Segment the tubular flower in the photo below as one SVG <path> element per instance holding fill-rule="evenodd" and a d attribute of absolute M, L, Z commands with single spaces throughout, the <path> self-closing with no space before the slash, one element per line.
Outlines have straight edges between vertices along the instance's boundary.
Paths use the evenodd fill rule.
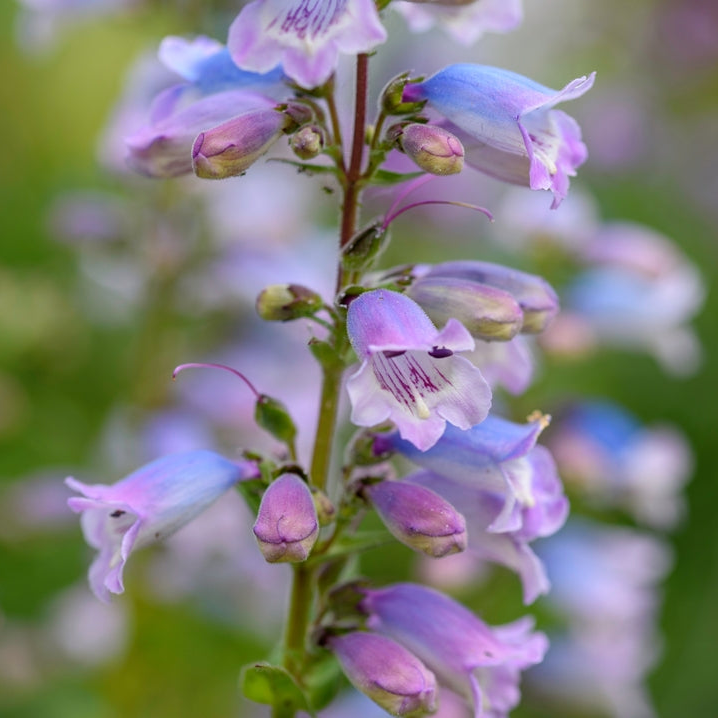
<path fill-rule="evenodd" d="M 544 634 L 532 632 L 532 619 L 526 618 L 504 626 L 492 628 L 459 603 L 437 591 L 416 584 L 402 583 L 375 590 L 365 589 L 360 607 L 368 616 L 367 625 L 370 629 L 389 636 L 401 643 L 426 664 L 443 684 L 473 702 L 474 718 L 504 718 L 519 701 L 518 683 L 522 670 L 541 661 L 548 645 Z"/>
<path fill-rule="evenodd" d="M 401 294 L 384 289 L 363 293 L 350 304 L 347 319 L 347 329 L 352 345 L 362 363 L 358 370 L 348 379 L 347 388 L 352 406 L 351 421 L 360 426 L 372 426 L 390 419 L 395 423 L 402 437 L 422 451 L 434 445 L 442 435 L 447 422 L 466 429 L 484 420 L 488 413 L 491 401 L 491 392 L 480 371 L 464 358 L 455 356 L 454 352 L 473 350 L 474 342 L 467 330 L 456 319 L 450 319 L 440 332 L 417 304 Z"/>
<path fill-rule="evenodd" d="M 83 496 L 69 498 L 68 506 L 77 513 L 81 513 L 81 525 L 86 541 L 99 552 L 89 571 L 90 586 L 97 597 L 108 603 L 111 594 L 124 592 L 123 572 L 126 561 L 133 550 L 169 536 L 197 516 L 239 480 L 258 476 L 255 464 L 249 462 L 235 463 L 211 451 L 201 450 L 165 456 L 144 466 L 113 485 L 86 485 L 69 476 L 65 483 Z"/>
<path fill-rule="evenodd" d="M 483 172 L 504 181 L 527 186 L 535 190 L 552 190 L 554 209 L 568 193 L 569 179 L 586 159 L 587 151 L 581 140 L 580 128 L 573 118 L 561 111 L 553 109 L 556 104 L 581 96 L 593 86 L 595 73 L 572 81 L 560 91 L 555 91 L 518 74 L 503 69 L 473 64 L 458 64 L 448 66 L 422 83 L 410 83 L 406 85 L 403 99 L 408 102 L 427 101 L 429 105 L 449 120 L 448 129 L 459 137 L 465 147 L 465 163 Z"/>
<path fill-rule="evenodd" d="M 233 60 L 239 67 L 256 72 L 266 72 L 281 63 L 285 73 L 303 87 L 313 88 L 327 81 L 336 67 L 339 54 L 357 54 L 367 52 L 386 40 L 386 32 L 381 23 L 373 0 L 255 0 L 244 7 L 229 29 L 228 44 Z"/>

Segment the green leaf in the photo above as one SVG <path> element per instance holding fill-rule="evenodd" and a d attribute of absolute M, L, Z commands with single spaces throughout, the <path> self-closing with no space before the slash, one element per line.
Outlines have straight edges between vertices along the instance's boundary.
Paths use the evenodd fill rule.
<path fill-rule="evenodd" d="M 280 401 L 263 394 L 258 399 L 255 408 L 255 420 L 258 425 L 277 439 L 289 446 L 292 446 L 297 434 L 296 427 L 286 407 Z"/>
<path fill-rule="evenodd" d="M 253 514 L 256 515 L 258 511 L 262 496 L 267 484 L 264 480 L 259 478 L 237 482 L 237 488 L 249 507 Z"/>
<path fill-rule="evenodd" d="M 336 175 L 336 169 L 334 166 L 324 165 L 318 165 L 302 162 L 280 158 L 274 158 L 270 161 L 278 162 L 290 165 L 296 168 L 298 172 L 310 175 L 319 174 L 331 174 Z"/>
<path fill-rule="evenodd" d="M 419 177 L 425 174 L 424 172 L 400 173 L 379 169 L 372 176 L 370 182 L 372 185 L 387 186 L 397 184 Z"/>
<path fill-rule="evenodd" d="M 240 676 L 240 683 L 243 694 L 249 699 L 258 703 L 270 705 L 274 707 L 274 715 L 278 718 L 294 718 L 297 711 L 302 710 L 314 716 L 315 712 L 310 706 L 307 697 L 286 669 L 263 662 L 244 666 Z"/>

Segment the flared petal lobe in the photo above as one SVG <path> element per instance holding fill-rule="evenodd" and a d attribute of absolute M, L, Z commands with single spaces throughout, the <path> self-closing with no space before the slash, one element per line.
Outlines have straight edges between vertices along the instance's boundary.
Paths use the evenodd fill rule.
<path fill-rule="evenodd" d="M 352 345 L 362 363 L 358 370 L 348 379 L 347 388 L 352 405 L 352 421 L 359 426 L 371 426 L 390 419 L 395 423 L 402 437 L 421 450 L 429 448 L 440 438 L 447 422 L 465 428 L 478 424 L 486 417 L 491 403 L 491 392 L 480 371 L 464 358 L 455 356 L 454 352 L 472 350 L 474 342 L 467 330 L 457 320 L 450 320 L 440 332 L 419 306 L 403 294 L 384 290 L 376 290 L 362 294 L 349 305 L 347 328 Z"/>

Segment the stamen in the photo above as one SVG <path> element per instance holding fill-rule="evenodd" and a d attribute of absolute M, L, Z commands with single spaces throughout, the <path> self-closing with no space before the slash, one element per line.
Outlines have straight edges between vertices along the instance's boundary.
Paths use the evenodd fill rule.
<path fill-rule="evenodd" d="M 214 363 L 207 363 L 201 362 L 199 363 L 187 363 L 177 366 L 172 373 L 173 380 L 175 380 L 177 375 L 182 371 L 189 368 L 213 368 L 225 370 L 233 374 L 242 379 L 258 400 L 261 399 L 262 396 L 245 375 L 233 368 L 226 365 Z"/>
<path fill-rule="evenodd" d="M 434 346 L 431 351 L 428 352 L 431 357 L 439 359 L 448 357 L 453 355 L 452 351 L 444 347 Z"/>

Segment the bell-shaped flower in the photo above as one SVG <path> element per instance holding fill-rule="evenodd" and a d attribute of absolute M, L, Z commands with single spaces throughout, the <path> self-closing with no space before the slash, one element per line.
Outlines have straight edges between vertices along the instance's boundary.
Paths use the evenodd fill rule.
<path fill-rule="evenodd" d="M 259 109 L 269 110 L 278 103 L 267 94 L 279 84 L 283 76 L 277 69 L 262 75 L 241 70 L 232 62 L 228 51 L 220 42 L 201 36 L 191 41 L 176 37 L 165 38 L 160 47 L 159 55 L 164 64 L 185 80 L 160 92 L 153 101 L 147 122 L 133 131 L 125 140 L 127 150 L 126 161 L 134 171 L 153 177 L 173 177 L 192 172 L 192 144 L 198 134 L 238 115 Z"/>
<path fill-rule="evenodd" d="M 372 630 L 394 638 L 422 660 L 436 675 L 439 682 L 473 702 L 474 718 L 504 718 L 520 699 L 518 684 L 522 670 L 541 661 L 548 646 L 545 635 L 532 631 L 533 619 L 527 618 L 493 629 L 462 605 L 438 591 L 416 584 L 402 583 L 375 590 L 364 589 L 360 607 L 367 615 L 367 626 Z"/>
<path fill-rule="evenodd" d="M 324 643 L 337 657 L 344 673 L 353 685 L 392 715 L 399 716 L 421 716 L 436 711 L 436 680 L 434 675 L 421 661 L 402 645 L 391 639 L 375 633 L 358 631 L 326 638 Z"/>
<path fill-rule="evenodd" d="M 266 561 L 271 563 L 284 562 L 300 562 L 306 560 L 318 536 L 319 528 L 316 506 L 308 485 L 296 474 L 287 473 L 282 475 L 272 482 L 263 495 L 253 529 L 258 545 Z"/>
<path fill-rule="evenodd" d="M 397 539 L 409 547 L 436 558 L 459 552 L 465 549 L 467 543 L 466 522 L 463 516 L 447 501 L 429 488 L 401 481 L 384 481 L 377 483 L 369 484 L 361 490 L 369 500 L 384 524 Z"/>
<path fill-rule="evenodd" d="M 288 76 L 305 88 L 313 88 L 327 81 L 337 65 L 339 54 L 364 54 L 386 40 L 386 31 L 381 23 L 373 0 L 317 0 L 309 4 L 303 0 L 254 0 L 243 8 L 229 29 L 228 46 L 234 61 L 241 68 L 257 72 L 267 72 L 280 63 Z"/>
<path fill-rule="evenodd" d="M 541 277 L 506 266 L 488 262 L 465 260 L 458 260 L 430 265 L 417 265 L 412 272 L 419 283 L 419 289 L 429 281 L 434 284 L 447 283 L 447 294 L 451 294 L 455 287 L 463 287 L 465 303 L 470 303 L 472 284 L 476 294 L 475 302 L 479 303 L 481 295 L 493 296 L 499 308 L 493 310 L 496 325 L 503 318 L 509 326 L 503 331 L 497 326 L 492 337 L 490 326 L 477 327 L 479 337 L 489 339 L 507 339 L 512 337 L 512 322 L 515 318 L 515 309 L 509 304 L 507 299 L 496 292 L 492 295 L 488 294 L 486 286 L 509 294 L 521 310 L 521 332 L 526 333 L 538 333 L 544 330 L 559 311 L 559 301 L 556 293 L 546 280 Z M 469 309 L 464 309 L 459 316 L 463 316 Z"/>
<path fill-rule="evenodd" d="M 406 84 L 404 100 L 410 102 L 426 100 L 431 107 L 449 120 L 448 129 L 455 133 L 464 144 L 466 163 L 497 179 L 530 187 L 535 190 L 551 190 L 554 198 L 552 206 L 556 208 L 568 193 L 569 179 L 586 159 L 587 153 L 578 124 L 562 111 L 553 109 L 556 104 L 579 97 L 592 87 L 595 74 L 574 80 L 557 92 L 521 75 L 500 68 L 470 64 L 457 64 L 448 66 L 423 82 Z"/>
<path fill-rule="evenodd" d="M 479 423 L 487 416 L 491 401 L 491 392 L 480 371 L 464 358 L 456 356 L 455 352 L 473 350 L 474 342 L 469 333 L 456 319 L 450 319 L 442 330 L 438 330 L 420 307 L 409 298 L 399 293 L 386 290 L 373 290 L 365 293 L 353 300 L 348 309 L 347 328 L 352 345 L 362 363 L 358 370 L 348 379 L 347 388 L 352 406 L 351 421 L 360 426 L 372 426 L 390 419 L 395 423 L 402 437 L 422 452 L 434 445 L 441 436 L 447 423 L 466 429 Z"/>
<path fill-rule="evenodd" d="M 130 553 L 136 549 L 167 537 L 192 520 L 238 481 L 259 475 L 255 464 L 248 462 L 235 463 L 211 451 L 200 450 L 165 456 L 144 466 L 113 485 L 88 485 L 69 477 L 65 483 L 83 496 L 68 499 L 68 506 L 74 511 L 81 514 L 81 525 L 86 541 L 99 552 L 89 570 L 90 585 L 96 596 L 107 603 L 111 593 L 123 593 L 123 570 Z"/>
<path fill-rule="evenodd" d="M 233 118 L 217 126 L 200 133 L 194 142 L 192 149 L 192 163 L 195 174 L 199 177 L 207 179 L 222 179 L 242 174 L 273 145 L 294 122 L 287 114 L 271 108 L 251 111 Z"/>
<path fill-rule="evenodd" d="M 399 12 L 405 19 L 413 32 L 425 32 L 438 23 L 456 40 L 465 45 L 471 45 L 486 32 L 504 33 L 514 29 L 523 20 L 522 0 L 395 0 L 391 4 L 391 8 Z"/>
<path fill-rule="evenodd" d="M 398 141 L 403 152 L 413 160 L 415 164 L 428 173 L 441 176 L 460 173 L 464 163 L 464 149 L 459 140 L 452 134 L 439 126 L 413 123 L 402 128 Z"/>

